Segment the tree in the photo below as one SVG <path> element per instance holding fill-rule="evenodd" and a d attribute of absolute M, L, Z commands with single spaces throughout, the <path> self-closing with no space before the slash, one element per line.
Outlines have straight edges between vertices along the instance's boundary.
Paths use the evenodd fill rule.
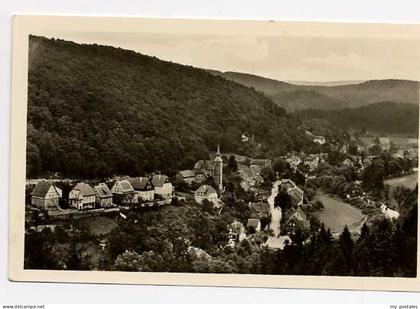
<path fill-rule="evenodd" d="M 305 176 L 301 171 L 297 170 L 296 171 L 292 176 L 292 180 L 296 183 L 296 185 L 304 187 L 306 182 L 306 178 Z"/>
<path fill-rule="evenodd" d="M 383 161 L 379 159 L 375 159 L 364 170 L 362 176 L 362 184 L 365 189 L 368 190 L 375 192 L 378 192 L 383 189 L 384 184 L 383 183 L 385 171 L 384 167 L 384 163 Z"/>
<path fill-rule="evenodd" d="M 266 167 L 265 167 L 261 169 L 261 175 L 263 178 L 265 182 L 269 183 L 269 185 L 276 180 L 276 176 L 272 168 Z"/>
<path fill-rule="evenodd" d="M 381 148 L 380 144 L 374 144 L 373 146 L 369 148 L 369 153 L 374 156 L 378 156 L 380 155 L 382 151 L 382 146 Z"/>
<path fill-rule="evenodd" d="M 353 256 L 352 258 L 353 250 L 353 246 L 354 246 L 349 229 L 348 229 L 347 225 L 346 225 L 343 230 L 344 231 L 340 234 L 339 241 L 341 250 L 345 260 L 345 264 L 346 268 L 345 273 L 347 274 L 351 274 L 353 267 Z"/>
<path fill-rule="evenodd" d="M 358 155 L 359 153 L 358 154 L 358 149 L 357 145 L 352 143 L 352 144 L 349 145 L 349 154 L 354 155 Z"/>
<path fill-rule="evenodd" d="M 388 162 L 387 167 L 387 174 L 391 176 L 396 176 L 400 175 L 402 171 L 402 167 L 401 166 L 396 160 L 391 160 L 393 161 Z"/>
<path fill-rule="evenodd" d="M 273 167 L 272 168 L 275 173 L 279 175 L 281 175 L 285 173 L 290 173 L 291 171 L 290 164 L 283 159 L 278 159 L 273 163 Z"/>
<path fill-rule="evenodd" d="M 227 167 L 231 172 L 236 172 L 238 169 L 238 165 L 236 159 L 234 155 L 231 155 L 228 160 Z"/>
<path fill-rule="evenodd" d="M 132 251 L 126 251 L 117 257 L 114 263 L 114 269 L 120 271 L 142 271 L 144 268 L 144 262 L 142 256 L 137 253 L 138 252 Z"/>
<path fill-rule="evenodd" d="M 177 190 L 183 192 L 188 192 L 190 187 L 183 179 L 179 177 L 175 177 L 175 181 L 174 179 L 173 184 L 176 189 Z"/>
<path fill-rule="evenodd" d="M 69 256 L 67 264 L 67 269 L 72 270 L 81 270 L 82 268 L 82 262 L 80 254 L 76 248 L 76 243 L 73 239 L 70 243 L 70 249 Z"/>
<path fill-rule="evenodd" d="M 285 215 L 287 211 L 291 208 L 292 208 L 292 200 L 290 196 L 284 188 L 281 188 L 275 198 L 274 203 L 275 207 L 279 207 L 281 209 L 282 213 L 282 218 L 285 219 Z"/>
<path fill-rule="evenodd" d="M 327 161 L 330 165 L 335 166 L 339 165 L 342 162 L 343 156 L 339 151 L 333 150 L 328 153 Z"/>

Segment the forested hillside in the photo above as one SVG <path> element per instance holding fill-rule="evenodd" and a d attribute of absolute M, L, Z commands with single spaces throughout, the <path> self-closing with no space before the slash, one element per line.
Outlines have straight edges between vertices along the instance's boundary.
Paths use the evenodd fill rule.
<path fill-rule="evenodd" d="M 253 133 L 256 141 L 261 144 L 261 151 L 270 155 L 277 155 L 293 149 L 301 149 L 307 145 L 303 132 L 297 129 L 299 123 L 264 95 L 241 85 L 213 75 L 204 70 L 163 61 L 131 51 L 106 46 L 77 44 L 72 42 L 31 36 L 29 44 L 28 109 L 27 175 L 33 177 L 49 172 L 58 172 L 64 175 L 84 177 L 107 176 L 120 173 L 136 175 L 151 171 L 184 168 L 191 168 L 194 161 L 207 156 L 209 151 L 214 151 L 219 143 L 223 152 L 237 150 L 241 142 L 240 137 L 243 132 Z"/>
<path fill-rule="evenodd" d="M 419 82 L 415 81 L 391 79 L 385 80 L 372 80 L 355 84 L 331 86 L 321 86 L 297 85 L 249 74 L 230 72 L 224 72 L 210 71 L 214 74 L 247 86 L 262 92 L 271 97 L 276 104 L 291 111 L 310 108 L 315 109 L 337 109 L 362 106 L 378 102 L 391 102 L 419 104 Z"/>
<path fill-rule="evenodd" d="M 363 130 L 367 130 L 379 133 L 390 134 L 405 134 L 418 136 L 419 116 L 419 106 L 414 104 L 389 102 L 381 102 L 355 108 L 350 108 L 335 110 L 331 110 L 309 109 L 296 112 L 302 119 L 327 119 L 332 125 L 345 130 L 350 129 Z"/>
<path fill-rule="evenodd" d="M 272 100 L 282 107 L 289 111 L 293 111 L 307 109 L 309 105 L 312 109 L 321 109 L 323 110 L 344 108 L 347 104 L 342 100 L 327 96 L 319 92 L 312 90 L 295 90 L 293 91 L 286 91 L 277 93 L 271 96 Z"/>

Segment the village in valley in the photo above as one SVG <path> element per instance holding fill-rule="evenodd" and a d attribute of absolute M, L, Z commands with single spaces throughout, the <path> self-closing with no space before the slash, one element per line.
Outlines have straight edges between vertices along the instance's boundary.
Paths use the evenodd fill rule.
<path fill-rule="evenodd" d="M 24 268 L 30 269 L 253 274 L 282 275 L 415 277 L 417 266 L 418 114 L 419 82 L 411 80 L 387 79 L 362 81 L 356 83 L 302 85 L 245 73 L 212 70 L 160 59 L 137 51 L 102 45 L 78 43 L 68 40 L 29 35 L 30 63 L 28 73 L 28 94 L 25 205 L 13 205 L 25 208 L 25 237 Z M 235 60 L 240 53 L 231 55 Z"/>
<path fill-rule="evenodd" d="M 363 225 L 381 217 L 392 219 L 398 218 L 399 212 L 383 194 L 373 195 L 362 190 L 363 175 L 370 166 L 384 157 L 397 164 L 392 173 L 380 177 L 398 179 L 406 177 L 416 180 L 407 186 L 412 189 L 417 180 L 417 139 L 396 139 L 405 141 L 396 146 L 389 137 L 353 139 L 347 144 L 326 140 L 324 136 L 317 136 L 308 131 L 304 133 L 320 148 L 329 151 L 308 154 L 294 152 L 276 159 L 264 158 L 252 158 L 236 154 L 224 155 L 218 146 L 216 153 L 210 153 L 208 158 L 198 160 L 190 170 L 181 170 L 170 176 L 160 173 L 138 176 L 120 176 L 99 180 L 77 180 L 56 178 L 27 180 L 27 228 L 38 231 L 60 227 L 75 228 L 70 224 L 76 220 L 105 216 L 115 221 L 125 220 L 129 211 L 144 211 L 195 204 L 218 215 L 230 207 L 229 203 L 241 203 L 245 205 L 248 216 L 235 219 L 225 227 L 228 234 L 226 246 L 234 247 L 244 240 L 258 243 L 262 249 L 283 250 L 287 245 L 292 244 L 295 237 L 309 238 L 311 230 L 323 229 L 338 239 L 346 228 L 355 240 L 360 235 Z M 98 237 L 98 248 L 107 247 L 105 234 Z M 244 132 L 240 142 L 247 143 L 251 140 Z M 329 212 L 325 217 L 323 211 Z M 341 203 L 343 209 L 337 206 Z"/>

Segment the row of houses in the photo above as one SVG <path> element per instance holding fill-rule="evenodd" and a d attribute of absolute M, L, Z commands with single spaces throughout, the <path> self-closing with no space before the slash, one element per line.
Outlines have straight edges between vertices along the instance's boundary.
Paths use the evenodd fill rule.
<path fill-rule="evenodd" d="M 299 231 L 304 234 L 310 230 L 310 222 L 308 216 L 302 209 L 304 198 L 304 191 L 296 185 L 291 179 L 282 179 L 279 184 L 279 190 L 283 190 L 291 196 L 292 207 L 283 214 L 281 222 L 281 234 L 276 237 L 269 236 L 267 240 L 262 246 L 275 250 L 283 249 L 286 243 L 291 243 L 291 237 Z M 235 221 L 228 225 L 229 240 L 228 244 L 233 247 L 237 242 L 241 242 L 242 240 L 252 238 L 253 236 L 258 237 L 260 231 L 267 227 L 271 221 L 271 209 L 270 204 L 266 201 L 261 201 L 257 202 L 250 202 L 248 205 L 250 212 L 250 216 L 245 225 L 237 221 Z"/>
<path fill-rule="evenodd" d="M 172 197 L 174 188 L 166 175 L 159 174 L 151 177 L 125 177 L 114 182 L 111 188 L 105 183 L 100 183 L 94 186 L 84 182 L 80 182 L 75 185 L 69 193 L 68 198 L 68 204 L 70 208 L 74 208 L 78 210 L 91 209 L 97 207 L 107 208 L 116 205 L 123 205 L 154 201 L 156 198 L 161 199 L 168 199 Z M 59 200 L 63 198 L 62 190 L 55 183 L 47 181 L 42 181 L 37 183 L 31 193 L 31 205 L 42 209 L 59 208 Z"/>
<path fill-rule="evenodd" d="M 282 232 L 289 235 L 295 234 L 297 229 L 299 229 L 303 232 L 307 231 L 310 226 L 309 221 L 305 213 L 302 209 L 304 202 L 304 191 L 290 179 L 282 179 L 279 183 L 279 193 L 281 189 L 290 196 L 292 207 L 283 215 L 282 222 Z M 270 204 L 266 201 L 262 201 L 249 203 L 250 215 L 245 228 L 258 232 L 268 224 L 271 220 L 271 211 Z"/>
<path fill-rule="evenodd" d="M 290 166 L 293 170 L 297 170 L 302 164 L 307 167 L 309 172 L 313 172 L 314 171 L 318 168 L 319 164 L 325 162 L 329 154 L 325 153 L 319 153 L 317 154 L 293 154 L 286 156 L 282 157 Z"/>

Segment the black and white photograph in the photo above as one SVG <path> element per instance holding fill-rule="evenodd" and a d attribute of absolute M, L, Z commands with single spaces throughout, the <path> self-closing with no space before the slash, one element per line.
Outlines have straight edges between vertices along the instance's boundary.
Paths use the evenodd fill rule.
<path fill-rule="evenodd" d="M 270 278 L 302 276 L 349 278 L 417 278 L 418 253 L 418 163 L 420 42 L 409 35 L 419 33 L 419 27 L 405 25 L 407 32 L 401 32 L 398 25 L 366 26 L 366 33 L 360 26 L 342 25 L 349 35 L 325 34 L 334 24 L 314 24 L 312 33 L 299 24 L 233 21 L 219 27 L 217 22 L 195 20 L 187 32 L 181 22 L 162 20 L 168 31 L 152 30 L 158 19 L 123 32 L 117 27 L 71 27 L 71 17 L 65 26 L 25 29 L 25 106 L 21 113 L 14 111 L 15 117 L 24 117 L 24 161 L 18 161 L 24 171 L 24 181 L 19 182 L 19 203 L 11 206 L 22 211 L 23 256 L 20 267 L 25 271 L 48 271 L 90 273 L 158 274 L 257 275 L 270 286 Z M 234 32 L 228 29 L 241 29 L 245 25 L 251 30 Z"/>

